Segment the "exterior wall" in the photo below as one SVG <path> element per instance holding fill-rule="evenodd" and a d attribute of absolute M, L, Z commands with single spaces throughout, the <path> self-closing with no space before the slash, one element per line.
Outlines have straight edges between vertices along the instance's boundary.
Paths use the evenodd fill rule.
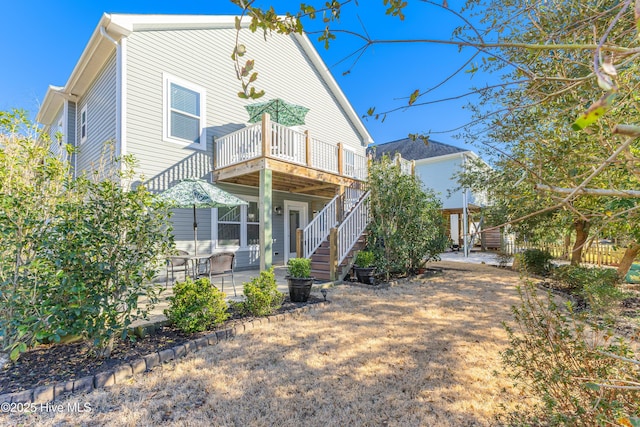
<path fill-rule="evenodd" d="M 463 204 L 463 196 L 461 190 L 453 191 L 449 197 L 449 191 L 459 186 L 452 175 L 462 170 L 462 156 L 439 161 L 433 161 L 426 163 L 416 160 L 415 172 L 426 187 L 434 190 L 442 202 L 444 209 L 462 208 Z M 473 203 L 471 196 L 467 202 Z"/>
<path fill-rule="evenodd" d="M 416 160 L 415 171 L 416 174 L 427 188 L 434 190 L 443 204 L 443 209 L 459 209 L 463 207 L 463 191 L 459 189 L 452 191 L 459 186 L 454 175 L 462 171 L 464 167 L 463 162 L 464 156 L 461 152 L 460 156 L 449 157 L 442 159 L 432 158 L 428 161 Z M 472 191 L 468 191 L 468 205 L 474 204 L 480 206 L 486 205 L 486 198 L 484 194 L 474 194 Z"/>
<path fill-rule="evenodd" d="M 246 126 L 249 118 L 244 106 L 278 97 L 311 109 L 306 117 L 306 125 L 300 126 L 300 130 L 310 130 L 312 136 L 328 143 L 340 143 L 360 154 L 365 155 L 365 144 L 332 94 L 298 44 L 292 37 L 278 36 L 270 37 L 266 43 L 261 34 L 242 31 L 241 40 L 247 47 L 247 57 L 254 58 L 259 75 L 257 87 L 266 91 L 266 96 L 259 100 L 243 100 L 236 96 L 242 85 L 235 77 L 234 64 L 230 57 L 235 41 L 235 29 L 215 29 L 210 30 L 156 31 L 133 32 L 127 39 L 126 60 L 126 91 L 124 95 L 126 116 L 126 153 L 134 155 L 139 163 L 138 171 L 145 176 L 148 187 L 153 191 L 162 191 L 181 179 L 192 177 L 209 179 L 212 165 L 213 139 Z M 206 89 L 206 134 L 204 150 L 163 140 L 163 90 L 165 73 Z M 193 213 L 191 209 L 177 209 L 173 218 L 177 247 L 193 253 Z M 198 208 L 198 254 L 221 250 L 212 239 L 212 210 Z M 284 259 L 284 216 L 273 215 L 274 263 L 282 263 Z M 256 248 L 237 250 L 237 268 L 260 265 Z M 274 192 L 273 206 L 284 206 L 284 200 L 323 200 L 318 198 Z M 258 196 L 258 188 L 220 185 L 238 195 Z M 310 202 L 308 212 L 311 217 L 312 207 Z"/>
<path fill-rule="evenodd" d="M 92 171 L 98 165 L 106 142 L 115 141 L 116 137 L 116 56 L 114 51 L 95 80 L 77 104 L 77 114 L 75 114 L 75 131 L 78 150 L 76 163 L 77 173 Z M 81 143 L 80 114 L 85 105 L 87 106 L 87 140 Z"/>
<path fill-rule="evenodd" d="M 259 101 L 240 99 L 237 94 L 241 86 L 235 75 L 234 64 L 230 58 L 235 36 L 235 29 L 215 29 L 209 30 L 159 31 L 143 31 L 131 33 L 127 41 L 127 91 L 126 96 L 127 152 L 135 155 L 153 190 L 162 190 L 178 179 L 194 176 L 203 177 L 211 170 L 212 141 L 214 137 L 222 136 L 245 126 L 249 118 L 244 106 Z M 309 129 L 315 138 L 332 143 L 340 142 L 364 155 L 363 142 L 302 50 L 292 37 L 278 36 L 270 37 L 266 43 L 260 34 L 243 31 L 241 36 L 247 47 L 247 56 L 255 59 L 258 73 L 258 87 L 266 90 L 267 94 L 262 101 L 277 97 L 310 108 L 303 130 Z M 197 150 L 175 143 L 163 141 L 163 72 L 206 89 L 206 150 Z"/>
<path fill-rule="evenodd" d="M 59 111 L 56 115 L 54 120 L 52 124 L 47 131 L 48 135 L 49 133 L 50 141 L 49 150 L 52 155 L 60 158 L 64 160 L 66 157 L 67 153 L 63 146 L 68 140 L 66 135 L 64 135 L 65 129 L 64 123 L 62 123 L 62 126 L 59 125 L 61 120 L 64 120 L 64 107 L 61 107 Z M 60 133 L 61 137 L 59 140 L 56 136 Z"/>

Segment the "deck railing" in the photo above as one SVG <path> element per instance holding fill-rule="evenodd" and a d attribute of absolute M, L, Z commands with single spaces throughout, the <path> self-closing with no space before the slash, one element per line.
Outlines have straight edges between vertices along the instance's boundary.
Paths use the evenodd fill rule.
<path fill-rule="evenodd" d="M 260 123 L 257 123 L 221 137 L 215 140 L 215 159 L 217 168 L 229 166 L 262 156 L 262 127 Z"/>
<path fill-rule="evenodd" d="M 312 147 L 313 147 L 311 155 L 311 166 L 317 169 L 323 170 L 335 173 L 338 173 L 338 158 L 339 146 L 335 144 L 330 144 L 315 138 L 311 138 Z"/>
<path fill-rule="evenodd" d="M 341 196 L 337 195 L 321 210 L 305 228 L 301 230 L 301 239 L 302 253 L 300 255 L 305 258 L 310 258 L 311 256 L 329 236 L 331 228 L 337 226 L 337 216 L 338 208 L 337 204 Z"/>
<path fill-rule="evenodd" d="M 370 192 L 367 192 L 357 205 L 351 211 L 337 229 L 336 234 L 337 245 L 335 265 L 340 265 L 349 253 L 363 233 L 370 221 L 370 217 L 369 198 Z M 332 259 L 330 262 L 334 262 Z"/>
<path fill-rule="evenodd" d="M 364 180 L 367 178 L 367 157 L 345 149 L 341 144 L 330 144 L 310 136 L 307 132 L 303 132 L 263 119 L 263 123 L 257 123 L 229 134 L 215 139 L 214 150 L 214 169 L 219 169 L 261 157 L 270 157 L 320 170 Z M 263 141 L 263 129 L 270 129 L 270 141 Z"/>
<path fill-rule="evenodd" d="M 271 136 L 271 156 L 280 159 L 290 162 L 304 165 L 307 164 L 306 151 L 306 134 L 271 121 L 272 138 Z"/>

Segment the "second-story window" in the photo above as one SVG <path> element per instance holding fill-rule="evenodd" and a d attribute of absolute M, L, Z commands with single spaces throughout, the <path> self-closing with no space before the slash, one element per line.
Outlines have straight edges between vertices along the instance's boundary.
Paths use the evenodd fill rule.
<path fill-rule="evenodd" d="M 81 143 L 85 142 L 88 136 L 88 123 L 87 108 L 87 104 L 85 104 L 81 110 L 80 117 L 80 141 Z"/>
<path fill-rule="evenodd" d="M 202 142 L 204 125 L 205 111 L 205 92 L 202 88 L 177 78 L 165 75 L 165 126 L 164 135 L 166 140 L 194 144 L 199 144 Z"/>

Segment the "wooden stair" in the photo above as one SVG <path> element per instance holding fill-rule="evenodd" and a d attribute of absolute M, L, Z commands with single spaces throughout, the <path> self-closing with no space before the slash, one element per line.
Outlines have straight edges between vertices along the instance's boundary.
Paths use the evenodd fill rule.
<path fill-rule="evenodd" d="M 319 281 L 327 281 L 331 280 L 330 275 L 330 263 L 329 265 L 330 253 L 329 243 L 326 239 L 311 257 L 311 274 Z M 338 267 L 338 281 L 344 278 L 351 268 L 355 254 L 365 246 L 365 238 L 364 233 L 358 240 L 348 255 Z"/>

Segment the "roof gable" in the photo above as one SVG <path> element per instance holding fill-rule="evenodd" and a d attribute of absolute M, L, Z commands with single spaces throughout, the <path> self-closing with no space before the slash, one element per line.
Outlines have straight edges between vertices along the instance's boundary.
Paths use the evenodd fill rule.
<path fill-rule="evenodd" d="M 64 99 L 76 100 L 95 78 L 105 60 L 113 51 L 120 40 L 135 31 L 235 28 L 235 16 L 227 15 L 147 15 L 125 14 L 104 14 L 98 24 L 64 87 L 50 87 L 46 94 L 36 120 L 45 125 L 51 124 Z M 304 34 L 292 33 L 291 35 L 299 44 L 313 66 L 327 86 L 362 139 L 368 144 L 373 142 L 369 133 L 308 37 Z M 245 18 L 242 24 L 246 28 L 249 23 Z"/>
<path fill-rule="evenodd" d="M 375 157 L 379 158 L 386 154 L 391 157 L 398 153 L 406 160 L 417 160 L 437 157 L 461 153 L 466 153 L 471 151 L 429 139 L 427 144 L 419 140 L 415 141 L 409 138 L 406 138 L 373 146 L 368 149 L 373 152 Z"/>

